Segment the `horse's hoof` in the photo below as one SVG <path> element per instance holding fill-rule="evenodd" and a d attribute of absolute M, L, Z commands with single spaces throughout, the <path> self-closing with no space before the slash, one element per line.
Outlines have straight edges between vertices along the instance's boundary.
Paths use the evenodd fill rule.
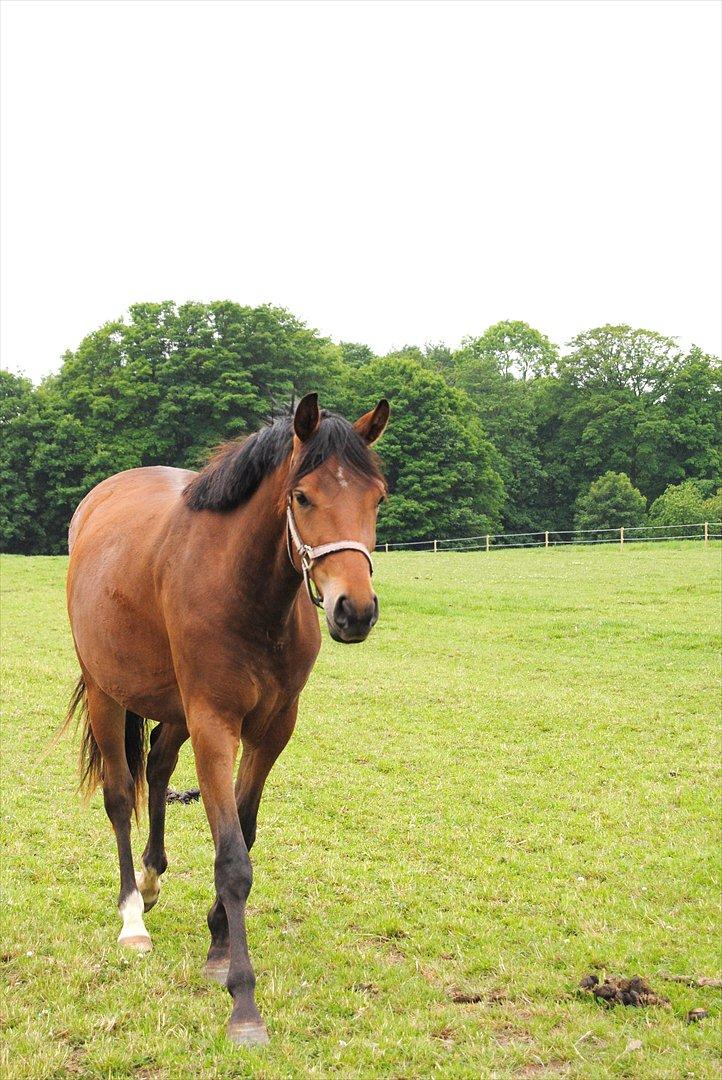
<path fill-rule="evenodd" d="M 118 943 L 125 948 L 130 949 L 139 953 L 149 953 L 152 949 L 152 945 L 150 937 L 146 935 L 132 935 L 127 937 L 118 939 Z"/>
<path fill-rule="evenodd" d="M 143 897 L 144 903 L 144 914 L 153 908 L 156 904 L 158 900 L 159 896 L 159 892 L 149 899 Z"/>
<path fill-rule="evenodd" d="M 203 975 L 207 978 L 220 984 L 225 986 L 229 972 L 229 960 L 211 960 L 206 962 L 202 970 Z"/>
<path fill-rule="evenodd" d="M 250 1022 L 232 1022 L 228 1024 L 227 1031 L 228 1037 L 235 1045 L 251 1047 L 268 1045 L 269 1038 L 264 1022 Z"/>

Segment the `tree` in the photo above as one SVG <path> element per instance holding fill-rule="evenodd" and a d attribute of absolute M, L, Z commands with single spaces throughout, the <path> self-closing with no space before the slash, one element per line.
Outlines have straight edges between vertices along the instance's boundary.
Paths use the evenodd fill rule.
<path fill-rule="evenodd" d="M 668 381 L 661 406 L 666 422 L 666 431 L 669 436 L 664 449 L 665 464 L 664 473 L 656 478 L 661 482 L 667 476 L 672 483 L 690 477 L 705 481 L 718 482 L 722 472 L 722 368 L 718 359 L 693 346 L 689 353 L 677 364 Z"/>
<path fill-rule="evenodd" d="M 310 389 L 317 389 L 331 402 L 346 370 L 337 348 L 284 310 L 263 305 L 255 309 L 224 301 L 209 304 L 189 303 L 177 307 L 170 302 L 132 305 L 127 319 L 112 321 L 86 337 L 74 353 L 68 353 L 53 388 L 64 399 L 68 411 L 91 427 L 98 449 L 89 469 L 89 481 L 106 474 L 113 463 L 119 468 L 165 463 L 195 466 L 213 444 L 255 430 L 270 416 L 291 410 L 295 401 Z"/>
<path fill-rule="evenodd" d="M 463 344 L 465 357 L 492 361 L 495 368 L 503 375 L 512 375 L 524 381 L 530 378 L 551 373 L 559 360 L 557 348 L 544 334 L 522 321 L 502 321 L 490 326 L 479 338 L 466 338 Z"/>
<path fill-rule="evenodd" d="M 351 367 L 358 367 L 370 362 L 375 358 L 375 355 L 370 347 L 365 344 L 341 341 L 339 345 L 340 352 L 343 363 Z"/>
<path fill-rule="evenodd" d="M 624 473 L 661 515 L 674 499 L 696 520 L 718 520 L 722 509 L 714 492 L 722 470 L 722 391 L 719 360 L 694 347 L 685 355 L 674 340 L 644 329 L 607 325 L 578 334 L 561 356 L 545 336 L 524 322 L 499 322 L 452 353 L 444 344 L 408 345 L 380 360 L 363 343 L 333 343 L 280 307 L 246 307 L 230 301 L 133 304 L 127 314 L 89 333 L 74 351 L 66 353 L 60 371 L 37 387 L 19 376 L 0 373 L 0 538 L 5 550 L 28 552 L 63 551 L 70 514 L 87 490 L 107 476 L 122 469 L 158 464 L 197 467 L 214 444 L 254 431 L 271 416 L 290 411 L 305 391 L 317 390 L 325 407 L 349 414 L 367 409 L 386 390 L 394 399 L 394 419 L 380 447 L 388 467 L 392 494 L 381 515 L 381 535 L 391 540 L 481 533 L 502 527 L 508 531 L 571 528 L 578 495 L 605 472 Z M 666 493 L 694 479 L 705 510 L 690 514 L 692 503 Z"/>
<path fill-rule="evenodd" d="M 658 401 L 671 375 L 683 358 L 676 340 L 650 330 L 633 328 L 627 325 L 607 325 L 582 332 L 569 342 L 569 352 L 560 357 L 557 366 L 559 375 L 570 380 L 576 385 L 608 390 L 628 390 L 638 398 L 650 394 Z"/>
<path fill-rule="evenodd" d="M 649 523 L 658 526 L 670 526 L 698 524 L 706 520 L 707 509 L 705 497 L 698 482 L 690 479 L 677 485 L 670 485 L 652 504 L 649 511 Z"/>
<path fill-rule="evenodd" d="M 704 509 L 703 520 L 711 523 L 722 524 L 722 487 L 719 487 L 715 493 L 705 500 Z"/>
<path fill-rule="evenodd" d="M 545 520 L 569 521 L 576 493 L 606 469 L 626 473 L 647 498 L 655 499 L 668 485 L 699 474 L 700 467 L 713 473 L 715 452 L 713 446 L 715 395 L 712 367 L 698 357 L 684 357 L 675 340 L 645 329 L 607 325 L 580 334 L 570 342 L 569 351 L 558 360 L 556 377 L 535 381 L 540 457 L 544 475 L 540 501 L 546 508 Z M 696 421 L 701 428 L 700 442 L 695 442 Z"/>
<path fill-rule="evenodd" d="M 639 526 L 645 522 L 646 500 L 639 490 L 634 487 L 626 474 L 608 471 L 592 483 L 587 490 L 576 501 L 574 524 L 577 530 L 600 530 Z"/>
<path fill-rule="evenodd" d="M 491 327 L 478 339 L 467 339 L 462 349 L 453 354 L 446 378 L 467 393 L 475 405 L 480 419 L 499 456 L 499 470 L 504 482 L 506 498 L 503 514 L 504 528 L 511 532 L 537 529 L 542 516 L 539 504 L 539 492 L 544 473 L 538 450 L 538 436 L 533 383 L 539 372 L 552 369 L 557 358 L 556 348 L 543 334 L 524 323 L 503 322 Z"/>
<path fill-rule="evenodd" d="M 351 374 L 344 410 L 349 416 L 364 412 L 382 395 L 391 401 L 392 420 L 379 446 L 390 494 L 379 516 L 379 538 L 394 542 L 478 534 L 498 530 L 504 497 L 503 484 L 496 467 L 498 459 L 466 394 L 447 386 L 442 377 L 411 358 L 386 357 L 366 365 Z"/>
<path fill-rule="evenodd" d="M 39 436 L 39 419 L 37 402 L 31 380 L 0 369 L 0 486 L 2 493 L 0 500 L 0 544 L 3 552 L 21 553 L 32 549 L 37 539 L 39 521 L 36 494 L 30 489 L 29 480 L 31 465 Z"/>

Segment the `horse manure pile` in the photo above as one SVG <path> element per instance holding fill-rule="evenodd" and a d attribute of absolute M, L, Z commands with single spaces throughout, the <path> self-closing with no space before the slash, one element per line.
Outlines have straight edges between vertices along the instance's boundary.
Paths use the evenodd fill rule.
<path fill-rule="evenodd" d="M 186 805 L 199 799 L 200 795 L 200 789 L 196 788 L 181 792 L 168 788 L 166 792 L 166 803 L 172 803 L 177 802 Z"/>
<path fill-rule="evenodd" d="M 592 995 L 609 1007 L 619 1004 L 633 1007 L 669 1005 L 669 999 L 653 991 L 647 982 L 638 975 L 628 979 L 612 976 L 606 977 L 602 983 L 597 975 L 590 974 L 581 981 L 579 989 Z"/>

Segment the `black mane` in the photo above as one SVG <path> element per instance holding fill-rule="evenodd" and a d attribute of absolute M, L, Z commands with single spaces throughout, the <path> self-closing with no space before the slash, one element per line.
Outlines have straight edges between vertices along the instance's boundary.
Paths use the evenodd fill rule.
<path fill-rule="evenodd" d="M 233 441 L 220 446 L 205 467 L 185 488 L 183 494 L 189 509 L 230 510 L 247 501 L 256 491 L 264 478 L 281 466 L 291 453 L 293 442 L 293 418 L 284 416 L 241 441 Z M 317 431 L 302 447 L 302 451 L 295 468 L 288 476 L 287 490 L 291 491 L 298 481 L 319 467 L 331 456 L 335 456 L 341 465 L 361 475 L 382 480 L 376 456 L 351 424 L 342 417 L 324 410 Z"/>

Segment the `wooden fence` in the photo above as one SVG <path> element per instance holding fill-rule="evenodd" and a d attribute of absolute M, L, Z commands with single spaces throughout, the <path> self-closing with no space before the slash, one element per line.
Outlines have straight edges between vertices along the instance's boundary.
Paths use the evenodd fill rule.
<path fill-rule="evenodd" d="M 700 540 L 707 546 L 710 540 L 722 540 L 722 522 L 703 522 L 699 523 L 670 526 L 645 526 L 587 530 L 551 530 L 523 533 L 482 534 L 478 536 L 435 539 L 407 542 L 383 542 L 378 544 L 376 550 L 390 552 L 402 550 L 439 552 L 446 551 L 489 551 L 493 549 L 529 547 L 553 547 L 574 544 L 617 544 L 622 548 L 629 543 L 677 540 Z"/>

